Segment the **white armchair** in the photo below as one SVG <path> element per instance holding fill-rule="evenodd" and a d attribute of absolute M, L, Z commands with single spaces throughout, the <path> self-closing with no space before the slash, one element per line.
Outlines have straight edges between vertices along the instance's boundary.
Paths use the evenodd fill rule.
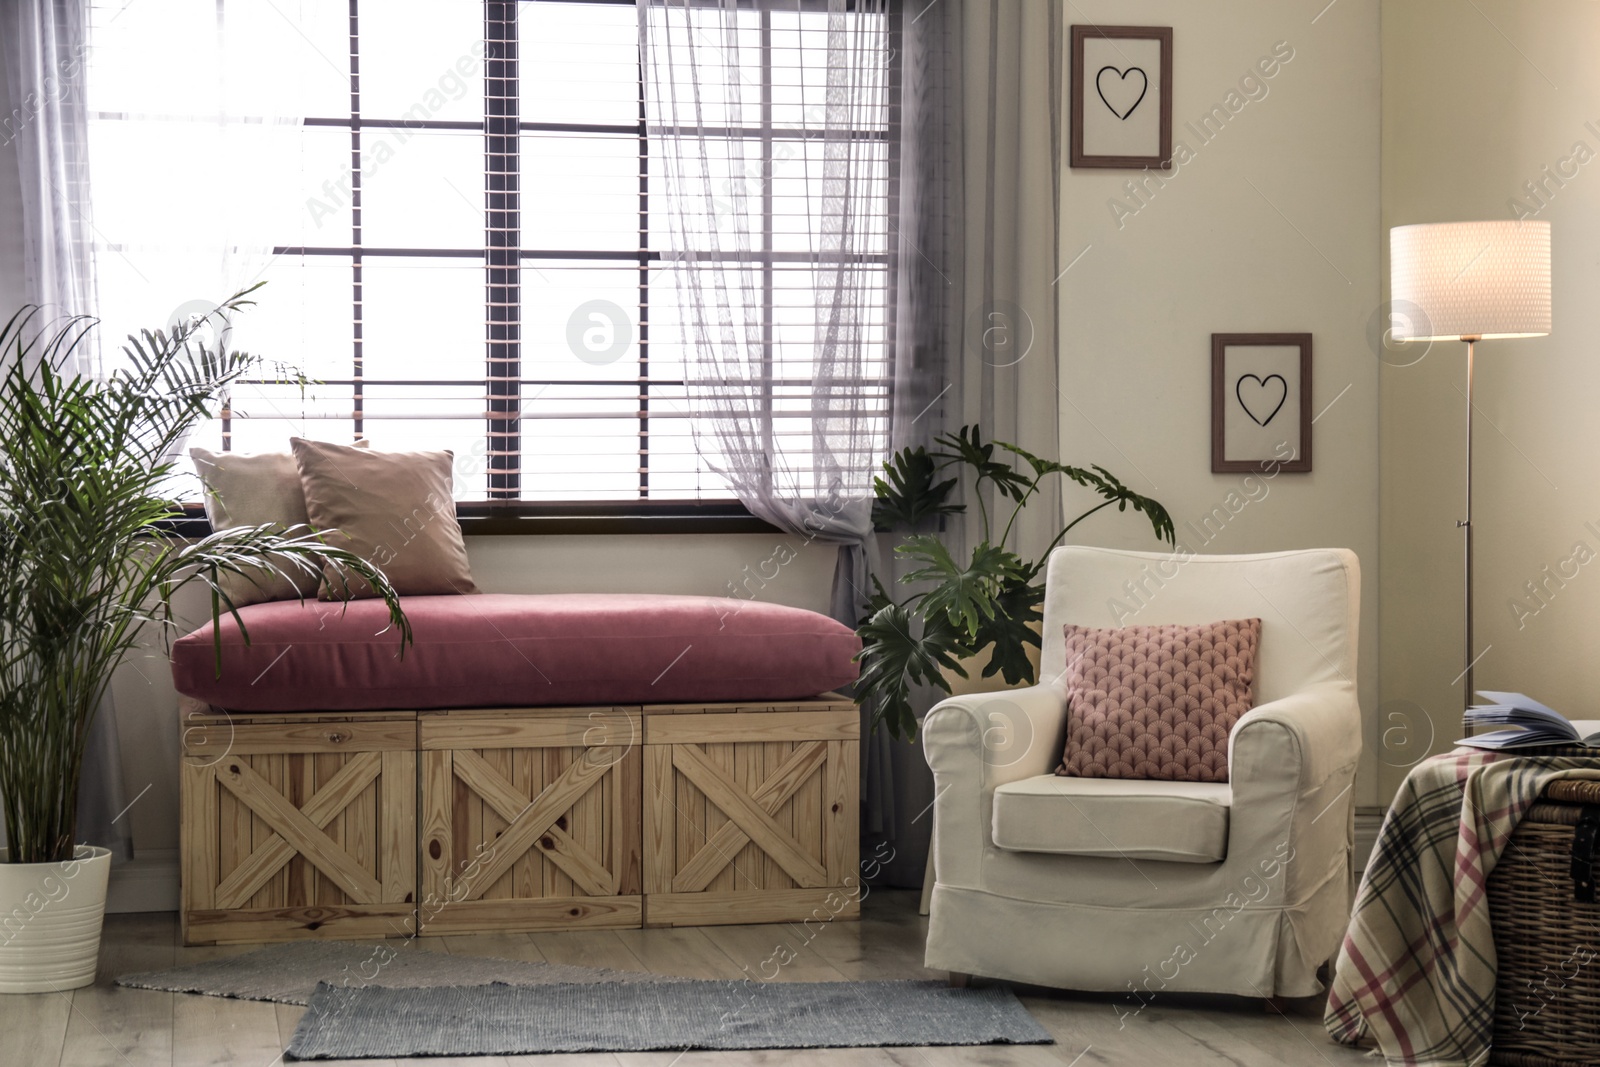
<path fill-rule="evenodd" d="M 1231 556 L 1166 555 L 1066 546 L 1048 560 L 1040 684 L 1023 690 L 947 698 L 926 715 L 921 736 L 935 780 L 934 871 L 926 961 L 929 968 L 1080 990 L 1133 992 L 1143 1000 L 1160 991 L 1220 992 L 1259 997 L 1311 995 L 1322 990 L 1315 974 L 1340 943 L 1348 921 L 1353 823 L 1351 788 L 1362 741 L 1355 683 L 1359 582 L 1357 557 L 1342 549 Z M 1058 778 L 1066 727 L 1063 623 L 1099 626 L 1204 622 L 1260 616 L 1254 707 L 1231 730 L 1227 784 Z"/>

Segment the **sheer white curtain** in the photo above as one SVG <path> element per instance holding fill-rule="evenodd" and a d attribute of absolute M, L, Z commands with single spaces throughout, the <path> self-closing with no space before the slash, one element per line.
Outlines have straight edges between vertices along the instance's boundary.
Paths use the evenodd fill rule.
<path fill-rule="evenodd" d="M 88 0 L 9 0 L 0 7 L 0 45 L 4 50 L 8 107 L 0 120 L 0 139 L 13 143 L 19 171 L 23 218 L 24 286 L 20 301 L 42 306 L 46 319 L 91 313 L 96 306 L 88 191 L 88 148 L 84 69 L 88 47 Z M 96 372 L 92 345 L 84 344 L 76 351 L 85 372 Z"/>
<path fill-rule="evenodd" d="M 886 451 L 891 370 L 887 325 L 889 162 L 888 0 L 641 0 L 639 7 L 651 176 L 661 178 L 651 202 L 651 230 L 676 290 L 676 304 L 652 296 L 651 328 L 677 332 L 696 446 L 751 512 L 796 536 L 843 545 L 832 594 L 834 615 L 853 624 L 867 583 L 864 547 L 870 535 L 872 482 Z"/>

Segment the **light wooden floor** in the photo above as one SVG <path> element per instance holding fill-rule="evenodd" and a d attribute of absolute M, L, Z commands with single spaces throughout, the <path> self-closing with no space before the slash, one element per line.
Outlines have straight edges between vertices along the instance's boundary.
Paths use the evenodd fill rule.
<path fill-rule="evenodd" d="M 1327 1041 L 1316 1004 L 1298 1004 L 1287 1014 L 1266 1012 L 1260 1002 L 1215 997 L 1159 999 L 1121 1025 L 1114 998 L 1029 991 L 1023 998 L 1031 1013 L 1057 1038 L 1056 1046 L 689 1053 L 608 1054 L 344 1061 L 346 1067 L 395 1067 L 398 1063 L 444 1067 L 690 1067 L 785 1064 L 825 1067 L 1039 1067 L 1176 1064 L 1184 1067 L 1355 1064 L 1365 1056 Z M 175 915 L 168 914 L 108 916 L 97 985 L 60 995 L 0 996 L 0 1063 L 7 1067 L 194 1067 L 204 1066 L 275 1067 L 303 1009 L 291 1006 L 116 988 L 114 976 L 247 951 L 248 947 L 180 948 Z M 776 964 L 763 962 L 793 954 L 776 979 L 789 981 L 939 977 L 921 967 L 925 921 L 916 915 L 916 893 L 881 891 L 868 896 L 861 923 L 834 923 L 812 934 L 789 925 L 522 934 L 422 939 L 421 947 L 454 953 L 616 967 L 698 978 L 736 978 L 771 974 Z"/>

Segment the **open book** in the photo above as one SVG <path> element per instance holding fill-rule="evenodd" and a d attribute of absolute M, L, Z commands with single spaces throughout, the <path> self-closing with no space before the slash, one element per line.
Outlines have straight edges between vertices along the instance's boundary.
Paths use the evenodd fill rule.
<path fill-rule="evenodd" d="M 1550 745 L 1581 744 L 1600 749 L 1600 720 L 1570 720 L 1560 713 L 1521 693 L 1489 691 L 1479 691 L 1477 695 L 1491 703 L 1473 706 L 1464 713 L 1464 721 L 1474 727 L 1505 726 L 1513 728 L 1490 731 L 1459 740 L 1457 744 L 1489 750 L 1517 750 Z"/>

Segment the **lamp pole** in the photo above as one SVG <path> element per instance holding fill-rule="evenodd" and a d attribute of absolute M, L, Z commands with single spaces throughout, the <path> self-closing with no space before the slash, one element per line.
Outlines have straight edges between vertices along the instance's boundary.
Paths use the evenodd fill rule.
<path fill-rule="evenodd" d="M 1474 693 L 1473 670 L 1475 661 L 1473 617 L 1473 531 L 1472 516 L 1473 454 L 1473 421 L 1474 345 L 1481 335 L 1464 335 L 1460 338 L 1467 343 L 1466 476 L 1465 517 L 1456 523 L 1464 532 L 1464 634 L 1463 709 L 1472 707 Z"/>

